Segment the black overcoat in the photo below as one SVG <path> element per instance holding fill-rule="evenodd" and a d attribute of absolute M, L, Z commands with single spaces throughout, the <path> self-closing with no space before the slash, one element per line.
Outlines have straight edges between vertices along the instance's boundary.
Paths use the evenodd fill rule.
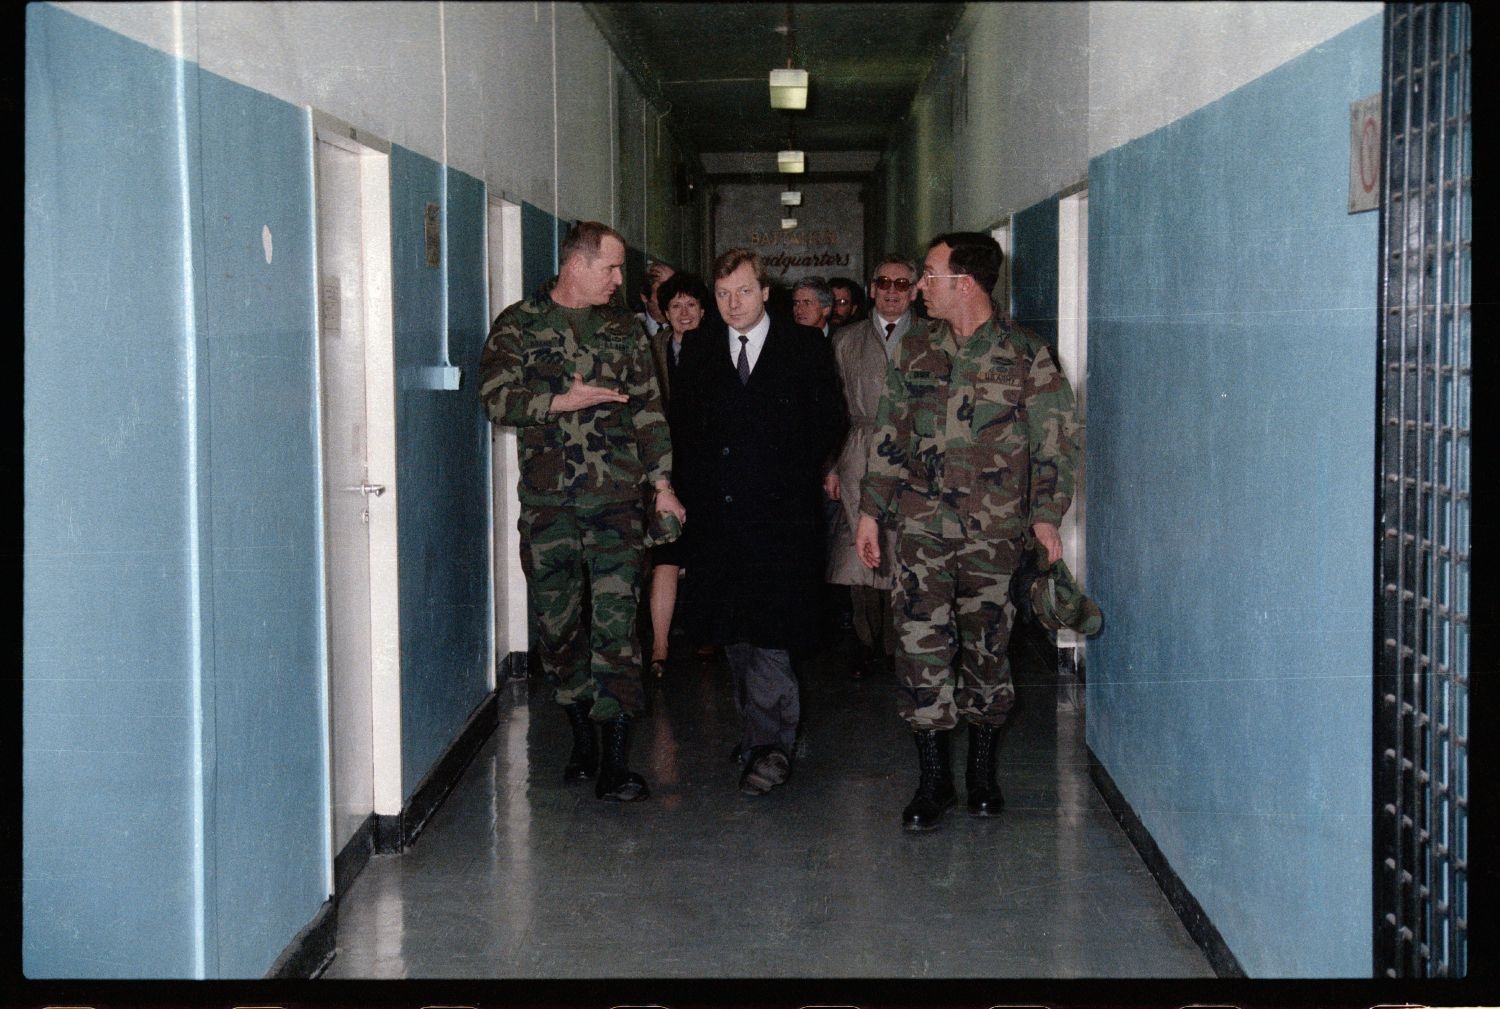
<path fill-rule="evenodd" d="M 774 318 L 749 383 L 741 385 L 723 325 L 705 326 L 691 345 L 685 341 L 674 393 L 674 479 L 688 515 L 686 573 L 681 603 L 686 632 L 700 643 L 748 642 L 761 647 L 806 651 L 817 644 L 825 543 L 822 480 L 847 424 L 830 345 L 818 330 Z"/>

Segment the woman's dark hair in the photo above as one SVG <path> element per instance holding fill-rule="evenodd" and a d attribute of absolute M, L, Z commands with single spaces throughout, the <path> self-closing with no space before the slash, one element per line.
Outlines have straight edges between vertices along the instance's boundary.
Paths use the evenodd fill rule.
<path fill-rule="evenodd" d="M 686 295 L 697 300 L 701 309 L 707 314 L 711 311 L 714 305 L 714 300 L 704 281 L 694 274 L 686 272 L 677 272 L 661 284 L 657 293 L 657 303 L 665 315 L 673 299 L 680 295 Z"/>

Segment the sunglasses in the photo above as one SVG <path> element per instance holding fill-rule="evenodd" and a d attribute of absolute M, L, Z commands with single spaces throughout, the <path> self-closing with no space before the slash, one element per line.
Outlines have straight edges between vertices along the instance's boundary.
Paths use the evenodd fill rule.
<path fill-rule="evenodd" d="M 876 276 L 873 281 L 874 286 L 880 290 L 886 290 L 893 287 L 898 291 L 907 291 L 913 284 L 912 280 L 905 278 L 894 278 L 886 276 Z"/>

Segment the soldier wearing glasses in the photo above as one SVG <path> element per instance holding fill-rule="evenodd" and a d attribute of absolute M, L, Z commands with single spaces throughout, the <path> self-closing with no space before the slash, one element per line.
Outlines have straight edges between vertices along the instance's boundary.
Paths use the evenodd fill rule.
<path fill-rule="evenodd" d="M 894 355 L 878 415 L 860 495 L 856 547 L 865 566 L 876 570 L 891 550 L 880 538 L 880 527 L 899 528 L 893 616 L 900 647 L 895 661 L 899 711 L 914 733 L 921 771 L 918 791 L 901 816 L 907 830 L 931 830 L 957 799 L 950 768 L 948 736 L 961 719 L 968 724 L 967 806 L 973 816 L 998 814 L 1004 802 L 994 774 L 995 743 L 1016 697 L 1005 652 L 1015 611 L 1006 591 L 1031 534 L 1053 563 L 1063 552 L 1058 526 L 1071 502 L 1079 432 L 1072 389 L 1044 340 L 1006 320 L 990 298 L 1002 260 L 997 242 L 983 233 L 954 232 L 931 241 L 917 287 L 923 293 L 933 324 L 908 330 Z"/>

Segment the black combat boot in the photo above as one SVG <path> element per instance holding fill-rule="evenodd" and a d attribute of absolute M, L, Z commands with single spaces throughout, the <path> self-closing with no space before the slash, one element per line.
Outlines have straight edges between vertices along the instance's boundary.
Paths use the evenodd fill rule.
<path fill-rule="evenodd" d="M 622 714 L 604 723 L 602 727 L 603 743 L 602 762 L 596 787 L 596 796 L 603 800 L 622 802 L 640 801 L 649 798 L 649 790 L 645 781 L 640 775 L 629 771 L 627 765 L 629 746 L 629 715 Z"/>
<path fill-rule="evenodd" d="M 564 770 L 564 780 L 568 783 L 576 783 L 593 779 L 599 766 L 599 751 L 596 727 L 588 714 L 592 704 L 592 700 L 579 700 L 564 706 L 573 732 L 573 747 Z"/>
<path fill-rule="evenodd" d="M 915 796 L 902 813 L 903 827 L 908 830 L 919 831 L 934 829 L 945 811 L 956 802 L 956 794 L 952 778 L 949 756 L 949 732 L 941 730 L 916 730 L 914 734 L 919 757 L 920 779 Z"/>
<path fill-rule="evenodd" d="M 1000 726 L 972 723 L 969 726 L 969 744 L 966 773 L 967 807 L 970 814 L 979 817 L 996 816 L 1004 808 L 1004 799 L 996 780 L 995 759 Z"/>

